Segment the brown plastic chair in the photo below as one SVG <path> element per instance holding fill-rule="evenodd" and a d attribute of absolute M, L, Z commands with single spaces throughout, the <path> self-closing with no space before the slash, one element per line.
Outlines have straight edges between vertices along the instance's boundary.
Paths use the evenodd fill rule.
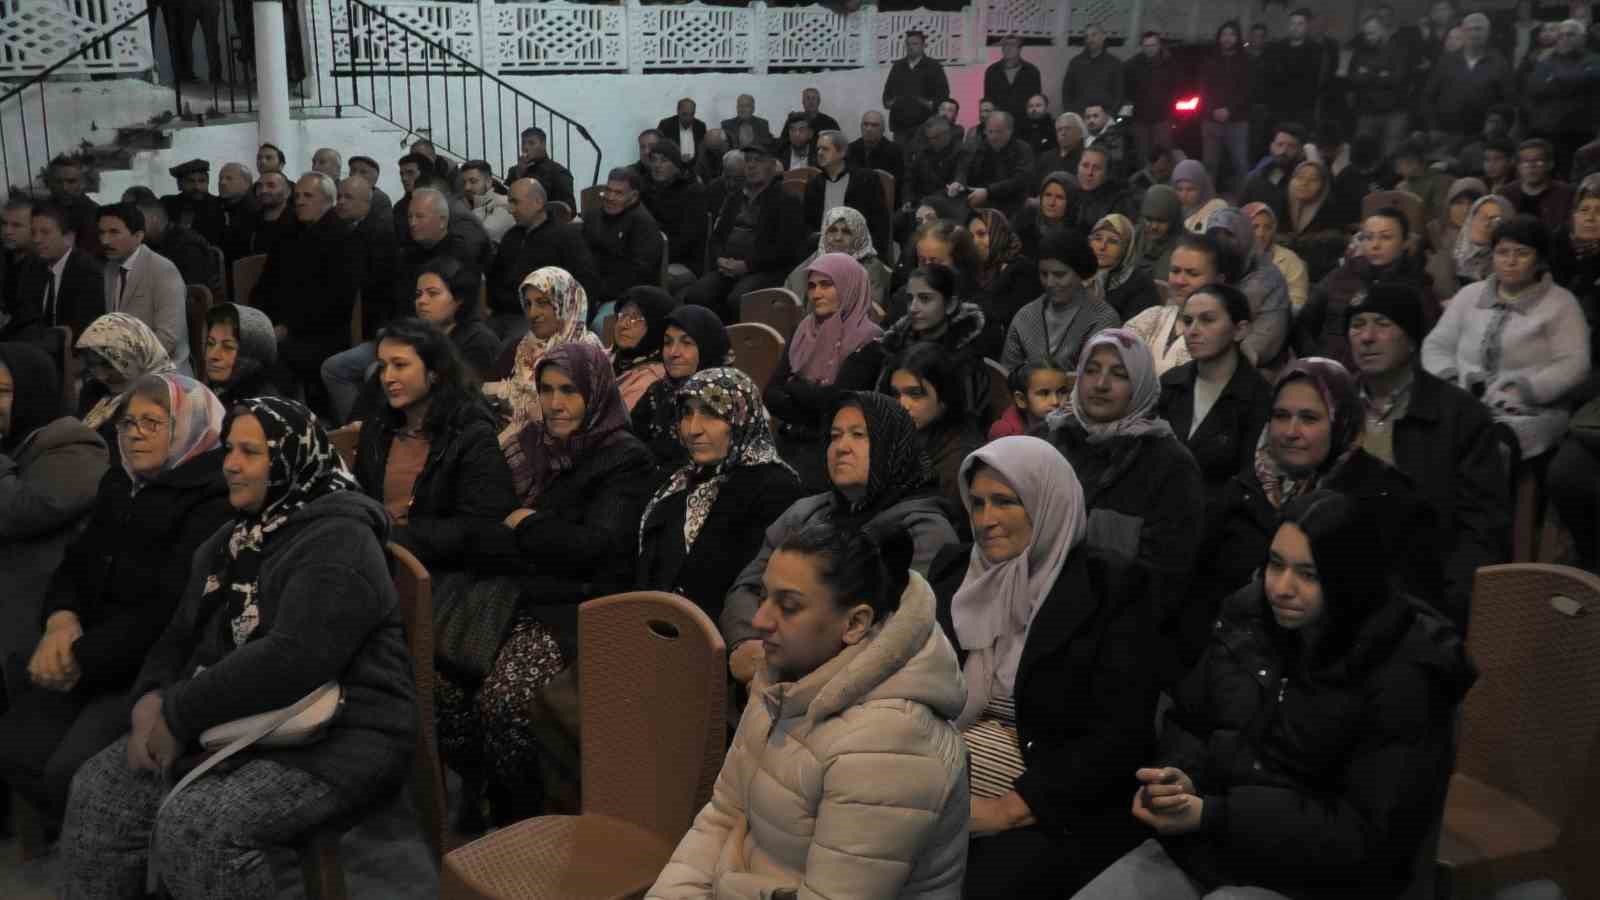
<path fill-rule="evenodd" d="M 204 373 L 205 346 L 207 335 L 206 317 L 212 304 L 212 295 L 209 289 L 204 286 L 191 284 L 186 286 L 186 304 L 188 336 L 190 347 L 191 365 L 196 373 Z"/>
<path fill-rule="evenodd" d="M 745 293 L 740 299 L 740 323 L 758 322 L 770 326 L 786 341 L 791 339 L 804 313 L 804 308 L 799 298 L 786 288 L 776 287 Z"/>
<path fill-rule="evenodd" d="M 710 794 L 721 767 L 724 746 L 725 646 L 715 625 L 696 605 L 680 597 L 657 592 L 635 592 L 585 602 L 578 611 L 582 813 L 577 816 L 546 816 L 525 820 L 459 848 L 445 858 L 440 885 L 440 900 L 535 898 L 591 900 L 640 896 L 653 882 Z"/>
<path fill-rule="evenodd" d="M 446 799 L 444 776 L 435 738 L 433 615 L 430 574 L 414 555 L 395 543 L 386 545 L 406 632 L 417 705 L 418 726 L 411 781 L 419 827 L 436 861 L 441 858 L 444 838 Z M 346 900 L 349 895 L 339 854 L 339 842 L 345 830 L 356 823 L 351 821 L 318 828 L 297 848 L 307 900 Z"/>
<path fill-rule="evenodd" d="M 328 436 L 335 449 L 339 453 L 347 468 L 353 469 L 355 462 L 361 427 L 361 423 L 354 423 L 328 432 Z"/>
<path fill-rule="evenodd" d="M 782 183 L 782 189 L 789 195 L 801 199 L 805 197 L 807 181 L 785 177 Z"/>
<path fill-rule="evenodd" d="M 603 195 L 606 185 L 598 184 L 584 189 L 580 192 L 579 199 L 580 207 L 579 212 L 582 216 L 601 209 L 603 205 Z"/>
<path fill-rule="evenodd" d="M 616 315 L 613 313 L 606 315 L 602 320 L 601 331 L 600 338 L 603 346 L 609 350 L 615 346 Z"/>
<path fill-rule="evenodd" d="M 61 365 L 61 392 L 62 412 L 66 415 L 75 415 L 78 390 L 78 378 L 80 366 L 74 351 L 74 335 L 70 326 L 58 325 L 47 329 L 47 349 L 57 354 Z"/>
<path fill-rule="evenodd" d="M 233 278 L 235 302 L 244 305 L 253 305 L 253 292 L 263 273 L 268 258 L 265 253 L 239 258 L 233 265 Z"/>
<path fill-rule="evenodd" d="M 566 224 L 572 222 L 574 217 L 574 212 L 571 206 L 563 201 L 549 201 L 547 205 L 547 213 L 552 220 L 558 224 Z"/>
<path fill-rule="evenodd" d="M 209 250 L 212 260 L 213 270 L 219 283 L 213 292 L 214 302 L 231 302 L 232 292 L 232 274 L 226 262 L 225 256 L 221 248 L 215 245 L 210 245 Z"/>
<path fill-rule="evenodd" d="M 985 358 L 984 363 L 989 375 L 989 401 L 990 421 L 998 420 L 1014 403 L 1009 382 L 1009 374 L 1002 364 L 990 358 Z"/>
<path fill-rule="evenodd" d="M 784 337 L 774 327 L 758 322 L 744 322 L 727 326 L 726 330 L 733 353 L 732 366 L 748 374 L 758 388 L 764 391 L 777 369 L 786 344 Z"/>
<path fill-rule="evenodd" d="M 892 215 L 896 207 L 896 180 L 893 174 L 881 169 L 875 169 L 884 197 L 885 207 Z"/>
<path fill-rule="evenodd" d="M 1546 876 L 1560 882 L 1567 898 L 1600 897 L 1600 812 L 1600 754 L 1596 753 L 1600 722 L 1600 577 L 1572 568 L 1540 564 L 1511 564 L 1479 568 L 1475 579 L 1469 652 L 1481 675 L 1464 702 L 1459 753 L 1446 800 L 1438 859 L 1451 875 L 1455 897 L 1482 897 L 1507 884 Z"/>

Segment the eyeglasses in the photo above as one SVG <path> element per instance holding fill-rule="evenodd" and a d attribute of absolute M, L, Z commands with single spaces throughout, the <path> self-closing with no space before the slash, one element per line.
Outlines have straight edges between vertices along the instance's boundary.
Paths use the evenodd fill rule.
<path fill-rule="evenodd" d="M 640 324 L 646 321 L 643 315 L 636 313 L 623 313 L 618 315 L 616 320 L 618 324 Z"/>
<path fill-rule="evenodd" d="M 126 434 L 136 430 L 141 436 L 150 437 L 169 426 L 169 421 L 149 416 L 123 417 L 117 421 L 115 426 L 118 434 Z"/>

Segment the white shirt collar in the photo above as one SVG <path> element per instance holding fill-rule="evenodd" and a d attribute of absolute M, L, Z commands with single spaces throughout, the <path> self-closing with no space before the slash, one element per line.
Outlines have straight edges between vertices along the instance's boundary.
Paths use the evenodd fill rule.
<path fill-rule="evenodd" d="M 130 271 L 140 256 L 146 249 L 146 245 L 141 243 L 132 253 L 119 264 L 120 268 L 126 271 Z"/>
<path fill-rule="evenodd" d="M 57 289 L 59 291 L 59 285 L 66 265 L 75 248 L 68 247 L 67 252 L 62 255 L 58 260 L 50 265 L 50 269 L 56 277 Z"/>

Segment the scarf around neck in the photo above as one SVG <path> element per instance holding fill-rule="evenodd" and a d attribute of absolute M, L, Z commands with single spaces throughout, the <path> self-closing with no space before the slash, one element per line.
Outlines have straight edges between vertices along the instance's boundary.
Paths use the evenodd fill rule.
<path fill-rule="evenodd" d="M 1273 393 L 1273 403 L 1287 385 L 1300 380 L 1308 381 L 1319 394 L 1329 417 L 1330 433 L 1328 454 L 1321 464 L 1310 472 L 1293 472 L 1281 466 L 1271 452 L 1271 422 L 1263 428 L 1254 456 L 1254 473 L 1267 499 L 1275 508 L 1325 481 L 1345 464 L 1360 448 L 1366 420 L 1366 409 L 1355 381 L 1339 362 L 1326 358 L 1310 357 L 1295 361 L 1278 378 Z"/>

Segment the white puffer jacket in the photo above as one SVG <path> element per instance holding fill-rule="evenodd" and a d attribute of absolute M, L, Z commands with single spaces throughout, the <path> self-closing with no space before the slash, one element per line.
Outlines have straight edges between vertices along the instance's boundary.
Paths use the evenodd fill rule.
<path fill-rule="evenodd" d="M 935 620 L 934 594 L 925 579 L 913 572 L 899 608 L 870 639 L 845 650 L 806 677 L 792 683 L 769 684 L 759 676 L 711 798 L 646 897 L 667 899 L 772 900 L 775 891 L 788 889 L 800 900 L 931 898 L 959 900 L 965 871 L 969 806 L 967 757 L 964 743 L 950 722 L 961 712 L 967 694 L 955 653 Z"/>

